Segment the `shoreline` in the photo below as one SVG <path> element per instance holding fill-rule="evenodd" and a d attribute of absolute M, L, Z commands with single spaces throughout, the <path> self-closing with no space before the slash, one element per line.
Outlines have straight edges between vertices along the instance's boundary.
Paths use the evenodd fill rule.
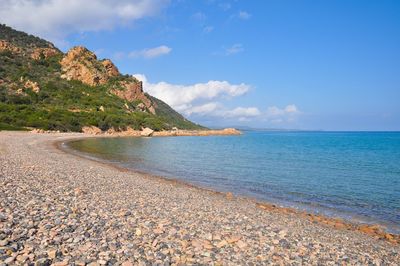
<path fill-rule="evenodd" d="M 8 252 L 0 260 L 18 264 L 45 260 L 56 265 L 86 265 L 93 262 L 102 265 L 124 265 L 160 263 L 167 262 L 171 264 L 211 264 L 234 265 L 250 263 L 279 265 L 286 264 L 325 264 L 329 263 L 360 264 L 378 264 L 397 265 L 400 260 L 400 245 L 358 231 L 350 230 L 318 216 L 309 218 L 307 214 L 301 215 L 290 209 L 257 202 L 251 199 L 214 191 L 169 179 L 117 168 L 113 165 L 82 158 L 58 148 L 56 143 L 93 136 L 73 133 L 59 134 L 38 134 L 15 132 L 0 132 L 0 158 L 2 167 L 0 173 L 0 247 Z"/>
<path fill-rule="evenodd" d="M 136 169 L 121 166 L 116 163 L 112 163 L 80 152 L 68 146 L 68 143 L 88 138 L 117 137 L 139 137 L 137 136 L 122 136 L 96 135 L 94 136 L 84 136 L 81 138 L 55 142 L 55 147 L 64 152 L 89 160 L 114 168 L 120 171 L 126 171 L 143 175 L 150 178 L 154 178 L 164 182 L 182 185 L 213 193 L 220 195 L 224 195 L 227 199 L 237 198 L 242 200 L 246 200 L 257 206 L 257 207 L 266 211 L 272 211 L 285 214 L 294 214 L 308 219 L 312 222 L 314 222 L 329 226 L 337 229 L 346 230 L 358 231 L 373 237 L 390 242 L 394 244 L 400 244 L 400 234 L 393 233 L 385 229 L 384 224 L 362 222 L 355 219 L 354 220 L 342 218 L 337 216 L 328 216 L 324 214 L 317 214 L 314 212 L 296 208 L 282 206 L 277 203 L 270 202 L 265 200 L 261 200 L 254 197 L 240 195 L 236 195 L 231 192 L 226 192 L 218 191 L 217 189 L 205 187 L 172 177 L 172 178 L 154 174 Z M 164 137 L 162 135 L 156 137 Z M 164 135 L 168 137 L 172 135 Z"/>
<path fill-rule="evenodd" d="M 187 130 L 179 129 L 156 131 L 152 129 L 148 128 L 144 128 L 141 130 L 136 130 L 129 127 L 123 131 L 118 131 L 113 128 L 103 132 L 100 128 L 93 126 L 87 126 L 82 128 L 82 132 L 86 134 L 94 135 L 99 136 L 124 137 L 152 137 L 181 136 L 226 136 L 241 135 L 242 132 L 234 128 L 215 129 L 193 130 Z M 35 130 L 39 133 L 40 131 Z"/>

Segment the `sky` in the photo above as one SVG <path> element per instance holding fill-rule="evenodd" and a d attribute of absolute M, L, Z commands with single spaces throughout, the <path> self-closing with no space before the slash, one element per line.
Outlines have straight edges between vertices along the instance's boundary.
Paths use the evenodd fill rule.
<path fill-rule="evenodd" d="M 380 0 L 211 0 L 93 0 L 89 1 L 71 0 L 0 0 L 0 22 L 47 39 L 53 42 L 64 51 L 76 45 L 83 45 L 96 53 L 99 58 L 110 58 L 123 74 L 131 74 L 143 81 L 145 91 L 163 100 L 192 121 L 208 126 L 218 127 L 231 126 L 248 126 L 258 128 L 276 128 L 314 130 L 400 130 L 400 1 Z"/>

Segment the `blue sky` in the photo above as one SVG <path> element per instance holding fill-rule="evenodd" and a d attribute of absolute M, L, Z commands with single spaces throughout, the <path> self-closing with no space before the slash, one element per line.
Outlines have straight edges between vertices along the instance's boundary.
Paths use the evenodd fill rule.
<path fill-rule="evenodd" d="M 144 81 L 145 90 L 164 100 L 190 119 L 203 124 L 213 126 L 245 125 L 255 127 L 342 130 L 400 130 L 400 2 L 384 0 L 287 1 L 283 0 L 270 1 L 240 0 L 235 1 L 201 0 L 196 1 L 132 0 L 113 1 L 93 0 L 89 4 L 74 0 L 8 1 L 0 0 L 0 22 L 52 40 L 65 51 L 73 45 L 83 45 L 96 52 L 99 58 L 111 58 L 123 73 L 133 74 Z"/>

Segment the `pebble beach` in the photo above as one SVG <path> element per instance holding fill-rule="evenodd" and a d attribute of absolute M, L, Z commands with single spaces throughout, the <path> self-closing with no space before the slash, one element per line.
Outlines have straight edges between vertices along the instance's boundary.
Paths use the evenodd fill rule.
<path fill-rule="evenodd" d="M 50 133 L 0 132 L 0 265 L 219 265 L 400 265 L 400 245 L 358 231 L 339 228 L 315 222 L 294 212 L 277 212 L 262 208 L 253 200 L 215 192 L 178 182 L 118 168 L 75 155 L 58 148 L 61 142 L 84 137 L 94 137 L 78 133 Z"/>

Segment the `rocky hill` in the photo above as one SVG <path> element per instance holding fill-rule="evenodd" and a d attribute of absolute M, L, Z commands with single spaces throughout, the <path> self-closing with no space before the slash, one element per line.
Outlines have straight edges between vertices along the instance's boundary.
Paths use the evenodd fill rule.
<path fill-rule="evenodd" d="M 0 129 L 17 129 L 34 128 L 46 130 L 79 131 L 88 126 L 98 127 L 102 130 L 123 131 L 129 129 L 139 129 L 149 127 L 157 131 L 175 129 L 205 129 L 187 120 L 165 103 L 143 92 L 142 82 L 129 75 L 122 75 L 112 61 L 107 59 L 99 60 L 95 54 L 84 47 L 78 46 L 71 49 L 65 54 L 58 49 L 50 42 L 0 24 Z"/>

